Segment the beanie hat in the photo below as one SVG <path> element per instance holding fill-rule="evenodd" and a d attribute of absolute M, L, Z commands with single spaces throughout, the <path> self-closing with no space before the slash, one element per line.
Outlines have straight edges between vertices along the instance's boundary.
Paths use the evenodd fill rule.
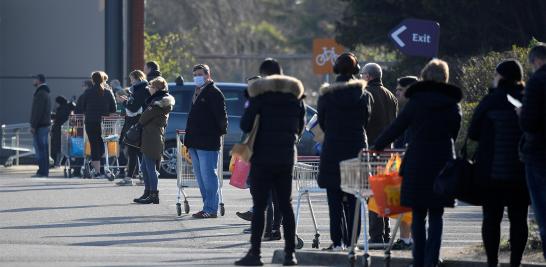
<path fill-rule="evenodd" d="M 521 65 L 517 60 L 513 59 L 509 59 L 504 61 L 497 65 L 496 70 L 496 72 L 502 76 L 505 80 L 510 81 L 521 81 L 523 78 L 523 69 Z"/>
<path fill-rule="evenodd" d="M 359 73 L 360 68 L 358 64 L 358 61 L 356 57 L 353 53 L 344 53 L 337 57 L 337 58 L 333 67 L 333 70 L 335 74 L 355 75 Z"/>

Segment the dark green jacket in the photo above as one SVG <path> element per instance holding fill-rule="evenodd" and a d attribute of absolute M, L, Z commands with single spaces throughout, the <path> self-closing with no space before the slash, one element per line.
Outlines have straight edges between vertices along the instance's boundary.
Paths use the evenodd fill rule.
<path fill-rule="evenodd" d="M 169 115 L 173 108 L 176 99 L 164 91 L 158 91 L 146 101 L 148 105 L 147 109 L 142 114 L 138 122 L 143 126 L 142 135 L 141 150 L 144 155 L 155 160 L 161 160 L 164 148 L 164 135 Z"/>

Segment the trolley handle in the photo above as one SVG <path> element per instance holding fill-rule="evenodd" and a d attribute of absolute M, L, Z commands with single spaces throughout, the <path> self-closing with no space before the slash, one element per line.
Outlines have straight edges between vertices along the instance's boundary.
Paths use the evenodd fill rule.
<path fill-rule="evenodd" d="M 176 134 L 186 134 L 186 130 L 184 129 L 177 129 L 176 132 Z"/>
<path fill-rule="evenodd" d="M 383 154 L 391 154 L 396 153 L 403 154 L 405 151 L 405 149 L 389 149 L 379 150 L 363 149 L 362 154 L 380 155 Z"/>

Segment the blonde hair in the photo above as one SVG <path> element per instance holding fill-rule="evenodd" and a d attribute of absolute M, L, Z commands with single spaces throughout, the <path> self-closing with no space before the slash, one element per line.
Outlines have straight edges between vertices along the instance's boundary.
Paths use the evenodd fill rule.
<path fill-rule="evenodd" d="M 132 77 L 136 80 L 142 81 L 146 79 L 145 73 L 140 70 L 135 70 L 131 72 L 130 75 Z"/>
<path fill-rule="evenodd" d="M 166 80 L 162 77 L 158 77 L 149 82 L 151 87 L 152 87 L 160 91 L 168 91 L 168 84 Z"/>
<path fill-rule="evenodd" d="M 427 80 L 439 82 L 443 83 L 447 83 L 449 80 L 449 68 L 447 62 L 444 61 L 439 59 L 434 59 L 430 61 L 429 61 L 422 70 L 420 75 L 422 80 Z"/>

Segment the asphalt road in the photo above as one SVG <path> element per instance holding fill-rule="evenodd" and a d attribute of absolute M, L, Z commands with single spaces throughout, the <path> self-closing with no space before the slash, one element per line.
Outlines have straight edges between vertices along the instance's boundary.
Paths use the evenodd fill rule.
<path fill-rule="evenodd" d="M 161 205 L 138 205 L 132 203 L 132 199 L 140 195 L 143 187 L 118 187 L 105 180 L 63 179 L 60 170 L 53 170 L 53 178 L 29 178 L 36 168 L 22 167 L 0 168 L 0 266 L 176 266 L 184 265 L 199 266 L 230 265 L 249 249 L 249 235 L 242 233 L 249 224 L 235 216 L 235 212 L 247 210 L 252 205 L 248 191 L 232 188 L 225 180 L 223 193 L 227 215 L 216 219 L 196 220 L 185 214 L 179 217 L 176 213 L 176 179 L 159 180 Z M 448 255 L 481 242 L 480 230 L 481 212 L 479 207 L 461 206 L 446 211 L 442 254 Z M 312 198 L 321 234 L 321 248 L 329 245 L 327 208 L 324 194 L 314 194 Z M 311 250 L 311 242 L 314 232 L 307 206 L 304 202 L 299 233 L 305 241 L 305 249 Z M 264 261 L 270 262 L 274 250 L 283 248 L 283 242 L 264 242 Z M 188 191 L 192 212 L 198 211 L 201 203 L 197 189 L 191 187 Z"/>

